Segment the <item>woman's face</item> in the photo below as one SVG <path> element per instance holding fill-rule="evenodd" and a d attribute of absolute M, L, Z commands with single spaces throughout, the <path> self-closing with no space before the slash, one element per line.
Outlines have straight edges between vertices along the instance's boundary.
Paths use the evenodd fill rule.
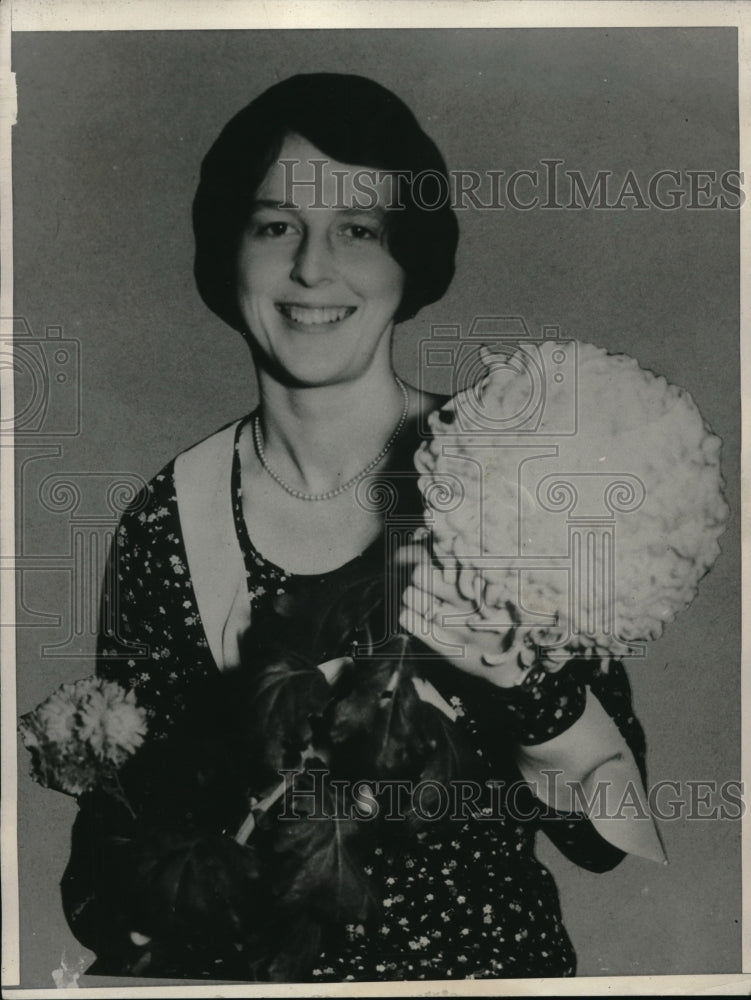
<path fill-rule="evenodd" d="M 326 385 L 357 379 L 375 362 L 388 360 L 393 319 L 404 289 L 404 271 L 389 253 L 386 237 L 386 205 L 391 186 L 387 177 L 376 183 L 367 182 L 368 192 L 358 194 L 352 184 L 361 168 L 333 161 L 301 136 L 290 135 L 285 139 L 277 162 L 272 165 L 256 194 L 251 216 L 240 243 L 238 258 L 238 298 L 240 310 L 260 357 L 297 385 Z"/>

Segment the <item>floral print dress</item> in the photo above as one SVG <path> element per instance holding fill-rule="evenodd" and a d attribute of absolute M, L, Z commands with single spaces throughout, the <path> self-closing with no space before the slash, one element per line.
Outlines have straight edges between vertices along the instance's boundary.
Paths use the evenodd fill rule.
<path fill-rule="evenodd" d="M 562 923 L 558 894 L 550 872 L 534 857 L 534 840 L 541 828 L 568 858 L 589 870 L 606 871 L 618 863 L 624 855 L 601 837 L 581 814 L 562 815 L 540 805 L 515 768 L 511 752 L 515 743 L 539 744 L 566 730 L 583 712 L 586 688 L 592 691 L 615 721 L 643 770 L 644 744 L 642 731 L 632 712 L 629 683 L 621 664 L 592 659 L 540 677 L 512 693 L 493 688 L 447 665 L 438 664 L 430 679 L 454 712 L 456 727 L 471 750 L 479 786 L 495 790 L 469 808 L 427 824 L 413 836 L 376 846 L 365 867 L 378 907 L 368 920 L 345 925 L 309 969 L 309 981 L 377 981 L 415 979 L 571 976 L 577 967 L 573 947 Z M 172 462 L 154 478 L 123 518 L 117 534 L 112 576 L 117 585 L 105 589 L 98 672 L 136 691 L 139 701 L 148 707 L 153 735 L 167 738 L 176 720 L 204 697 L 218 674 L 205 637 L 189 571 L 177 504 Z M 241 476 L 237 442 L 244 422 L 238 423 L 232 475 L 234 522 L 245 565 L 252 614 L 248 649 L 260 649 L 268 639 L 263 624 L 274 617 L 293 643 L 305 642 L 309 624 L 319 619 L 321 600 L 330 604 L 383 557 L 382 540 L 341 568 L 323 575 L 296 576 L 269 562 L 252 546 L 242 514 Z M 399 486 L 407 509 L 421 509 L 416 484 Z M 407 469 L 417 441 L 406 436 L 400 450 Z M 340 655 L 322 640 L 321 651 Z"/>

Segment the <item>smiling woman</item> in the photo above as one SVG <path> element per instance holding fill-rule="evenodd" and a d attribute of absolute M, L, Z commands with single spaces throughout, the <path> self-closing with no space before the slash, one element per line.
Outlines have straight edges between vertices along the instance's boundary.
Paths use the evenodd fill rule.
<path fill-rule="evenodd" d="M 404 289 L 404 271 L 389 251 L 384 208 L 357 208 L 352 180 L 358 168 L 327 160 L 323 153 L 301 136 L 287 136 L 284 141 L 277 163 L 273 165 L 259 188 L 247 228 L 241 239 L 238 260 L 238 305 L 255 350 L 255 360 L 262 377 L 269 366 L 299 385 L 340 384 L 376 371 L 380 374 L 390 371 L 390 336 Z M 299 175 L 305 185 L 295 207 L 285 207 L 285 161 L 302 165 Z M 382 204 L 387 200 L 389 184 L 383 180 L 378 193 Z"/>
<path fill-rule="evenodd" d="M 258 409 L 178 456 L 156 476 L 121 521 L 105 595 L 98 673 L 130 689 L 148 716 L 148 739 L 111 786 L 83 796 L 63 891 L 71 927 L 98 954 L 93 973 L 277 981 L 471 978 L 573 975 L 576 957 L 562 923 L 555 884 L 532 850 L 539 826 L 574 861 L 597 872 L 615 866 L 627 850 L 659 858 L 651 824 L 606 838 L 575 808 L 533 795 L 534 769 L 564 760 L 569 777 L 582 781 L 605 762 L 618 762 L 616 779 L 643 776 L 644 745 L 623 668 L 594 659 L 547 674 L 529 653 L 513 661 L 498 637 L 462 626 L 452 631 L 463 652 L 449 660 L 416 638 L 420 583 L 431 566 L 429 547 L 415 535 L 424 513 L 414 463 L 422 419 L 444 400 L 406 385 L 391 367 L 393 326 L 443 295 L 452 277 L 458 229 L 450 207 L 431 210 L 411 199 L 408 185 L 394 198 L 400 176 L 447 175 L 441 155 L 404 104 L 386 89 L 361 77 L 320 74 L 289 79 L 263 94 L 229 122 L 204 161 L 194 208 L 197 283 L 206 304 L 246 338 L 256 366 L 260 393 Z M 500 789 L 491 810 L 462 808 L 437 820 L 435 804 L 457 780 Z M 472 611 L 447 577 L 432 594 L 440 610 Z M 400 809 L 394 787 L 412 789 L 409 808 Z M 359 173 L 377 172 L 366 200 Z M 318 790 L 318 776 L 337 779 Z"/>

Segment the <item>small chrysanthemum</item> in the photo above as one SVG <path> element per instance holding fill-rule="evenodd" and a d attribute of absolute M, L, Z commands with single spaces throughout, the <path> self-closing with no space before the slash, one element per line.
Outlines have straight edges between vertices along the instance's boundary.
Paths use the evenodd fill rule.
<path fill-rule="evenodd" d="M 25 745 L 32 755 L 32 773 L 40 783 L 72 795 L 79 795 L 92 789 L 100 781 L 105 780 L 133 754 L 143 742 L 147 730 L 145 710 L 137 705 L 134 692 L 125 690 L 117 684 L 97 677 L 89 677 L 62 686 L 33 711 L 21 717 L 19 729 Z"/>

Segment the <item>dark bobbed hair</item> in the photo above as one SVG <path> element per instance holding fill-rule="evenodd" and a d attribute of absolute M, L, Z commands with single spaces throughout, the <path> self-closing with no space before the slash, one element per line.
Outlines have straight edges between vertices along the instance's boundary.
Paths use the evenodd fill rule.
<path fill-rule="evenodd" d="M 395 317 L 396 323 L 413 316 L 424 306 L 441 298 L 453 278 L 458 226 L 447 195 L 450 189 L 445 162 L 434 142 L 424 133 L 410 109 L 385 87 L 358 75 L 318 73 L 293 76 L 269 88 L 230 120 L 205 157 L 193 206 L 193 223 L 196 245 L 194 272 L 199 292 L 207 306 L 232 327 L 247 333 L 237 302 L 236 262 L 240 239 L 248 221 L 253 198 L 289 133 L 299 134 L 329 157 L 343 163 L 388 171 L 408 171 L 413 178 L 427 170 L 426 180 L 443 178 L 445 182 L 424 185 L 421 196 L 425 204 L 438 203 L 434 210 L 415 203 L 410 183 L 400 184 L 400 201 L 405 207 L 387 211 L 387 236 L 389 251 L 405 272 L 405 290 Z M 434 192 L 443 185 L 445 197 L 437 197 Z"/>

